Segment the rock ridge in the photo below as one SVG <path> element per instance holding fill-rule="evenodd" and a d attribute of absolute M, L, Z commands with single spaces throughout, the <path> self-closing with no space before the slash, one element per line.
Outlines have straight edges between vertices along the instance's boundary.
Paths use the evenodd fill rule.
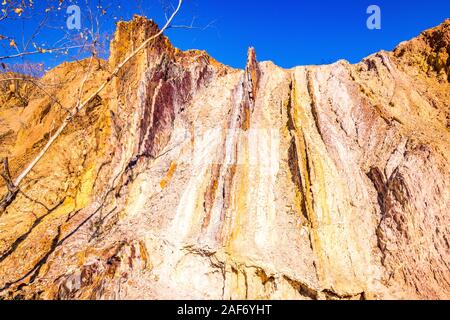
<path fill-rule="evenodd" d="M 16 197 L 0 215 L 0 299 L 438 299 L 450 298 L 450 153 L 450 19 L 439 25 L 400 45 L 392 52 L 381 51 L 354 65 L 344 61 L 322 66 L 301 66 L 286 70 L 267 62 L 257 62 L 255 48 L 249 48 L 245 70 L 224 66 L 200 50 L 181 51 L 173 47 L 168 38 L 162 35 L 135 57 L 80 116 L 75 117 L 63 134 L 26 179 Z M 87 71 L 81 96 L 91 95 L 123 58 L 150 36 L 158 32 L 157 24 L 137 15 L 130 22 L 118 22 L 108 61 L 65 63 L 46 74 L 40 81 L 50 91 L 50 96 L 35 87 L 17 83 L 0 82 L 0 155 L 8 157 L 13 178 L 38 152 L 56 126 L 66 118 L 65 107 L 77 103 L 72 88 L 79 88 Z M 0 194 L 6 194 L 8 185 L 0 181 Z"/>

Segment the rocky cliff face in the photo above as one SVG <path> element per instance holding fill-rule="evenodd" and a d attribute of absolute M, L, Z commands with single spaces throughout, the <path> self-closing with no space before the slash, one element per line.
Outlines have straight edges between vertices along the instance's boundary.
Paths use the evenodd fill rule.
<path fill-rule="evenodd" d="M 395 51 L 377 53 L 354 65 L 341 61 L 331 65 L 282 69 L 269 62 L 258 63 L 254 50 L 250 48 L 246 70 L 237 70 L 220 64 L 202 51 L 178 51 L 162 36 L 130 62 L 126 69 L 74 120 L 22 184 L 20 193 L 0 216 L 0 297 L 7 299 L 167 299 L 178 298 L 253 299 L 376 299 L 401 298 L 450 299 L 450 19 L 440 26 L 400 45 Z M 138 16 L 132 21 L 119 23 L 109 61 L 66 63 L 50 71 L 37 86 L 4 82 L 0 100 L 0 153 L 9 157 L 12 177 L 16 175 L 39 151 L 79 98 L 90 94 L 107 78 L 109 71 L 158 28 L 154 23 Z M 28 98 L 25 104 L 18 103 L 26 90 Z M 3 180 L 0 187 L 1 195 L 7 192 Z"/>

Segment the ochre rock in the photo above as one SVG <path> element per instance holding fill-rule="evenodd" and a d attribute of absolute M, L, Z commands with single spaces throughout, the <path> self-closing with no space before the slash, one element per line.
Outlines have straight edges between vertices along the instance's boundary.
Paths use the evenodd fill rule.
<path fill-rule="evenodd" d="M 342 60 L 331 65 L 298 67 L 286 71 L 270 62 L 258 63 L 254 49 L 250 49 L 245 71 L 224 66 L 201 51 L 179 51 L 163 35 L 135 57 L 71 123 L 20 186 L 22 191 L 0 216 L 0 297 L 6 299 L 347 299 L 450 299 L 450 19 L 400 46 L 392 52 L 379 52 L 354 65 Z M 47 73 L 37 86 L 4 82 L 0 96 L 0 154 L 8 157 L 14 178 L 32 160 L 78 101 L 92 94 L 109 76 L 109 72 L 135 48 L 158 30 L 153 22 L 137 16 L 130 22 L 119 22 L 109 61 L 91 60 L 63 64 Z M 0 185 L 1 196 L 7 192 L 4 181 Z"/>

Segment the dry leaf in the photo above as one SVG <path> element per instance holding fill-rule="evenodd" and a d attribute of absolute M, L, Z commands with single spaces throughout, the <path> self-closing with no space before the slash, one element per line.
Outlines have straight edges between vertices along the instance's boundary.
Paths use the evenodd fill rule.
<path fill-rule="evenodd" d="M 21 16 L 22 12 L 23 14 L 23 9 L 21 8 L 15 8 L 14 11 L 17 15 Z"/>

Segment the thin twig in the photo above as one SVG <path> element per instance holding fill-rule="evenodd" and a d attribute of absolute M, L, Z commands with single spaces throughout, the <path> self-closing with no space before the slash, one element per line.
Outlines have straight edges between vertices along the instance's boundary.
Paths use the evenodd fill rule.
<path fill-rule="evenodd" d="M 34 85 L 47 95 L 52 101 L 58 105 L 69 114 L 72 114 L 70 110 L 64 107 L 56 97 L 43 88 L 43 86 L 39 85 L 37 80 L 36 82 L 33 78 L 17 77 L 14 77 L 10 78 L 6 78 L 0 79 L 0 82 L 17 81 L 31 82 Z"/>
<path fill-rule="evenodd" d="M 11 174 L 10 174 L 8 158 L 7 157 L 2 160 L 3 166 L 3 172 L 0 172 L 0 176 L 4 179 L 8 190 L 7 194 L 0 200 L 0 216 L 12 202 L 16 197 L 19 190 L 19 189 L 13 182 L 11 178 Z"/>
<path fill-rule="evenodd" d="M 27 55 L 41 54 L 48 53 L 52 53 L 56 51 L 64 51 L 74 49 L 76 49 L 94 46 L 92 45 L 74 45 L 76 46 L 71 46 L 55 48 L 45 49 L 44 48 L 36 50 L 37 51 L 21 52 L 16 54 L 4 56 L 1 56 L 0 59 L 1 60 L 16 58 L 21 57 Z"/>

